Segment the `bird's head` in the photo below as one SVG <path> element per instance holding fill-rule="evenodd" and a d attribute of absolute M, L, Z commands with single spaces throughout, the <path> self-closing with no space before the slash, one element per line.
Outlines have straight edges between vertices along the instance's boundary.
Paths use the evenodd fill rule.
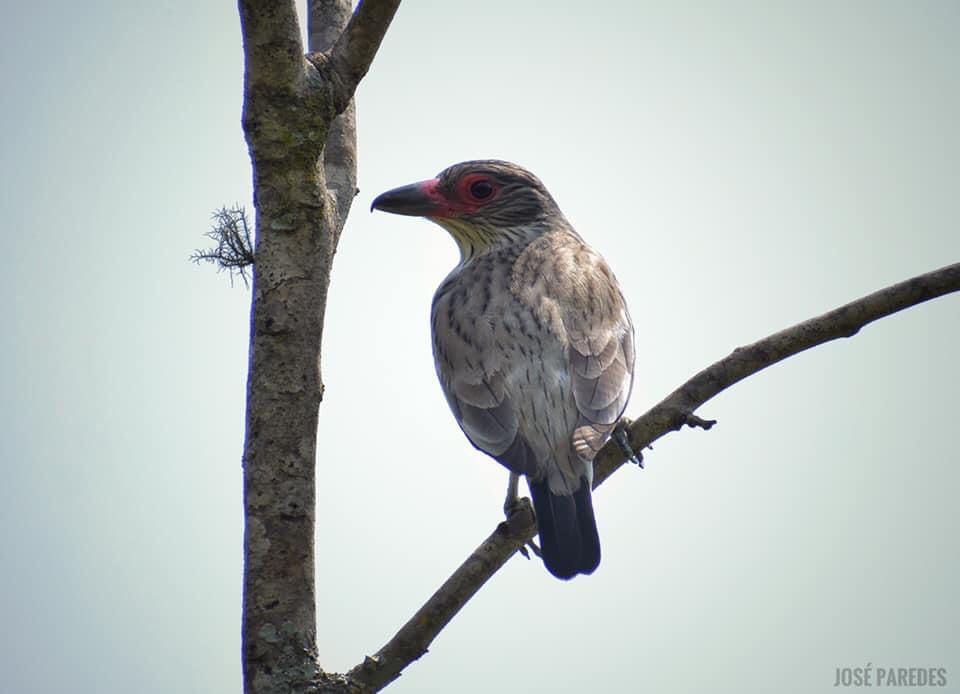
<path fill-rule="evenodd" d="M 555 202 L 540 180 L 526 169 L 508 162 L 492 160 L 462 162 L 449 167 L 434 178 L 389 190 L 374 199 L 371 208 L 402 215 L 425 217 L 445 228 L 455 238 L 465 259 L 492 246 L 532 238 L 555 225 L 566 223 Z"/>

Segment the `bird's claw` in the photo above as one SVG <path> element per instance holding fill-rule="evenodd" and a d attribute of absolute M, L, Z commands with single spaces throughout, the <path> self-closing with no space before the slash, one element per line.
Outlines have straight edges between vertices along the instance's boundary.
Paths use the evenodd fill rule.
<path fill-rule="evenodd" d="M 629 425 L 629 420 L 622 418 L 615 427 L 613 432 L 612 437 L 618 445 L 628 461 L 636 463 L 642 470 L 644 467 L 642 453 L 638 453 L 634 451 L 629 442 L 629 438 L 626 432 Z"/>
<path fill-rule="evenodd" d="M 530 507 L 530 503 L 528 499 L 520 497 L 516 495 L 516 487 L 512 480 L 503 509 L 508 523 L 515 514 L 523 512 Z M 540 549 L 536 544 L 533 539 L 529 539 L 522 545 L 518 549 L 519 553 L 528 560 L 531 558 L 527 548 L 537 557 L 542 558 L 542 554 Z"/>
<path fill-rule="evenodd" d="M 533 554 L 539 558 L 542 558 L 542 554 L 540 548 L 536 544 L 533 539 L 529 539 L 524 545 L 521 545 L 518 551 L 528 560 L 530 560 L 530 555 L 526 548 L 529 547 Z"/>

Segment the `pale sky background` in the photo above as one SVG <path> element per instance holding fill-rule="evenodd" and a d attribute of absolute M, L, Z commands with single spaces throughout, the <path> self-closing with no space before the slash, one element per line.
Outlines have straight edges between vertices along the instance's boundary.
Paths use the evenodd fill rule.
<path fill-rule="evenodd" d="M 358 97 L 361 190 L 337 255 L 327 317 L 318 468 L 318 642 L 324 668 L 344 671 L 378 649 L 499 521 L 506 472 L 470 447 L 451 418 L 434 376 L 427 323 L 431 293 L 458 258 L 454 244 L 438 226 L 366 211 L 373 195 L 469 158 L 506 157 L 537 172 L 581 234 L 606 256 L 623 285 L 638 330 L 637 380 L 628 413 L 637 416 L 698 370 L 746 343 L 886 285 L 960 260 L 960 4 L 953 2 L 527 3 L 406 0 Z M 0 692 L 228 693 L 240 691 L 241 467 L 249 291 L 187 258 L 203 241 L 212 209 L 251 201 L 251 172 L 240 125 L 242 54 L 235 3 L 16 2 L 0 24 L 3 263 L 0 317 Z M 699 412 L 720 422 L 714 430 L 674 433 L 646 454 L 647 470 L 624 469 L 595 495 L 604 559 L 595 575 L 563 584 L 537 563 L 513 558 L 388 692 L 830 692 L 837 667 L 946 667 L 950 690 L 960 688 L 960 457 L 956 449 L 960 296 L 950 296 L 879 322 L 851 340 L 815 349 L 736 385 Z"/>

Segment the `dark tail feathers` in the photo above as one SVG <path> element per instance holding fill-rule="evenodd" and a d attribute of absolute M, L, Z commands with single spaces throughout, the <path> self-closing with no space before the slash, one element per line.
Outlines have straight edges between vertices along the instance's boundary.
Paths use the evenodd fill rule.
<path fill-rule="evenodd" d="M 585 478 L 581 478 L 580 488 L 571 496 L 551 493 L 546 479 L 536 483 L 529 483 L 539 529 L 540 545 L 544 562 L 551 574 L 561 579 L 569 579 L 578 574 L 591 574 L 600 563 L 600 544 L 592 506 L 591 489 Z"/>

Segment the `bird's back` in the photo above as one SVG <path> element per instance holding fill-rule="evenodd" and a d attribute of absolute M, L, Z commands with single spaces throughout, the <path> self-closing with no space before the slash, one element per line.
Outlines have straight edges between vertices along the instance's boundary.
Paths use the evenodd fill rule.
<path fill-rule="evenodd" d="M 434 352 L 438 377 L 455 416 L 473 445 L 535 482 L 546 478 L 552 491 L 573 494 L 583 476 L 592 479 L 591 461 L 625 407 L 632 377 L 632 328 L 616 282 L 603 259 L 571 231 L 561 230 L 540 236 L 529 243 L 495 249 L 456 268 L 438 288 L 432 310 Z M 523 451 L 510 450 L 520 436 Z M 604 381 L 601 366 L 610 374 Z"/>

